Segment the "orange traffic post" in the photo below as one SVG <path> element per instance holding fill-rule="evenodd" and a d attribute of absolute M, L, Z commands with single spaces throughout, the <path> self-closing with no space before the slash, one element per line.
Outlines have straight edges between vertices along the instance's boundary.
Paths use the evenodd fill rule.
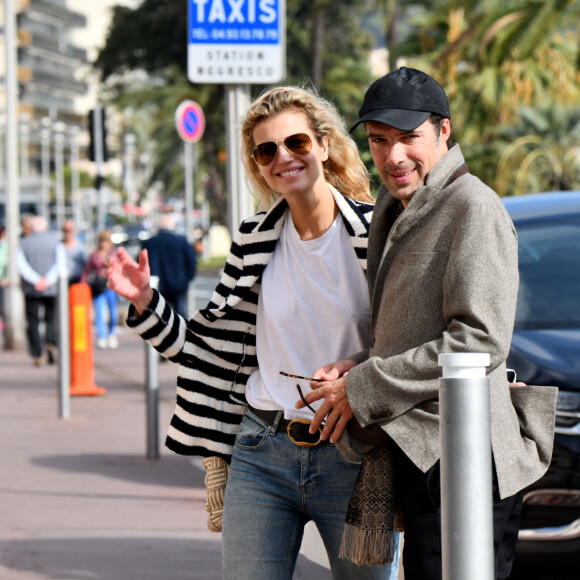
<path fill-rule="evenodd" d="M 106 389 L 94 385 L 94 365 L 93 348 L 91 334 L 91 291 L 87 283 L 71 284 L 69 291 L 71 371 L 70 395 L 102 395 L 106 393 Z"/>

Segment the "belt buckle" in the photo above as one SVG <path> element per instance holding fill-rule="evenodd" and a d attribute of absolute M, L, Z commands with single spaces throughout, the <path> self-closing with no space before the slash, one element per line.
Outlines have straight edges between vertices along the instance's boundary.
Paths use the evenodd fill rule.
<path fill-rule="evenodd" d="M 302 424 L 309 425 L 313 422 L 311 420 L 303 418 L 298 418 L 290 421 L 287 427 L 287 432 L 288 436 L 293 443 L 298 446 L 305 447 L 313 447 L 319 445 L 322 441 L 320 437 L 322 431 L 319 427 L 318 431 L 318 440 L 314 442 L 308 441 L 302 441 L 296 440 L 292 434 L 292 429 L 293 425 Z M 314 437 L 316 435 L 308 433 L 310 437 Z"/>

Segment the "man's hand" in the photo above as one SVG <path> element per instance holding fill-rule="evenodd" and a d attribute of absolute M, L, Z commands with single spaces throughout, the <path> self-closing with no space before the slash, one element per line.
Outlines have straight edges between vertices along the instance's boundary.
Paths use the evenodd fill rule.
<path fill-rule="evenodd" d="M 356 365 L 355 361 L 347 359 L 327 365 L 319 369 L 312 375 L 318 381 L 312 381 L 310 385 L 312 391 L 305 396 L 306 401 L 310 403 L 322 399 L 322 403 L 315 414 L 310 427 L 310 432 L 315 434 L 324 420 L 324 425 L 321 435 L 322 440 L 330 439 L 330 443 L 336 443 L 342 434 L 348 422 L 354 416 L 347 397 L 346 388 L 346 376 L 349 370 Z M 300 399 L 296 404 L 296 408 L 306 407 Z"/>
<path fill-rule="evenodd" d="M 48 282 L 47 282 L 46 278 L 43 277 L 38 280 L 34 286 L 35 290 L 40 292 L 46 290 L 49 286 Z"/>

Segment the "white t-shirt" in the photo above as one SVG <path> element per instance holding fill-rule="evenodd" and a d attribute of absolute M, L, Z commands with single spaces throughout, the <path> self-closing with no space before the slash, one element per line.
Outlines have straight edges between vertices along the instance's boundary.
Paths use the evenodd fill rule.
<path fill-rule="evenodd" d="M 258 305 L 256 339 L 259 370 L 253 373 L 247 382 L 246 395 L 249 405 L 262 410 L 283 410 L 286 420 L 299 417 L 312 418 L 312 412 L 307 408 L 297 410 L 294 406 L 299 397 L 296 384 L 300 385 L 305 396 L 310 391 L 309 382 L 279 375 L 280 371 L 310 377 L 314 371 L 324 365 L 344 358 L 368 347 L 370 331 L 370 311 L 367 282 L 340 215 L 335 220 L 329 230 L 317 239 L 302 241 L 294 226 L 289 210 L 277 246 L 263 273 Z M 314 409 L 321 403 L 315 402 Z"/>

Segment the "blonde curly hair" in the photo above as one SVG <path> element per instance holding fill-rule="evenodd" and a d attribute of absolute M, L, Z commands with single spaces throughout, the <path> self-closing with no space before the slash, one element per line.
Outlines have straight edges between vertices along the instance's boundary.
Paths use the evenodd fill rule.
<path fill-rule="evenodd" d="M 359 155 L 356 145 L 348 133 L 342 118 L 333 104 L 318 95 L 310 88 L 294 86 L 284 86 L 268 89 L 252 103 L 242 125 L 242 159 L 251 190 L 259 197 L 261 209 L 270 206 L 281 196 L 271 189 L 260 173 L 259 168 L 252 157 L 252 151 L 256 144 L 253 139 L 253 130 L 258 123 L 287 111 L 301 112 L 306 116 L 309 125 L 319 144 L 327 137 L 329 143 L 328 158 L 323 164 L 325 180 L 344 195 L 354 200 L 375 203 L 370 193 L 370 176 Z"/>

